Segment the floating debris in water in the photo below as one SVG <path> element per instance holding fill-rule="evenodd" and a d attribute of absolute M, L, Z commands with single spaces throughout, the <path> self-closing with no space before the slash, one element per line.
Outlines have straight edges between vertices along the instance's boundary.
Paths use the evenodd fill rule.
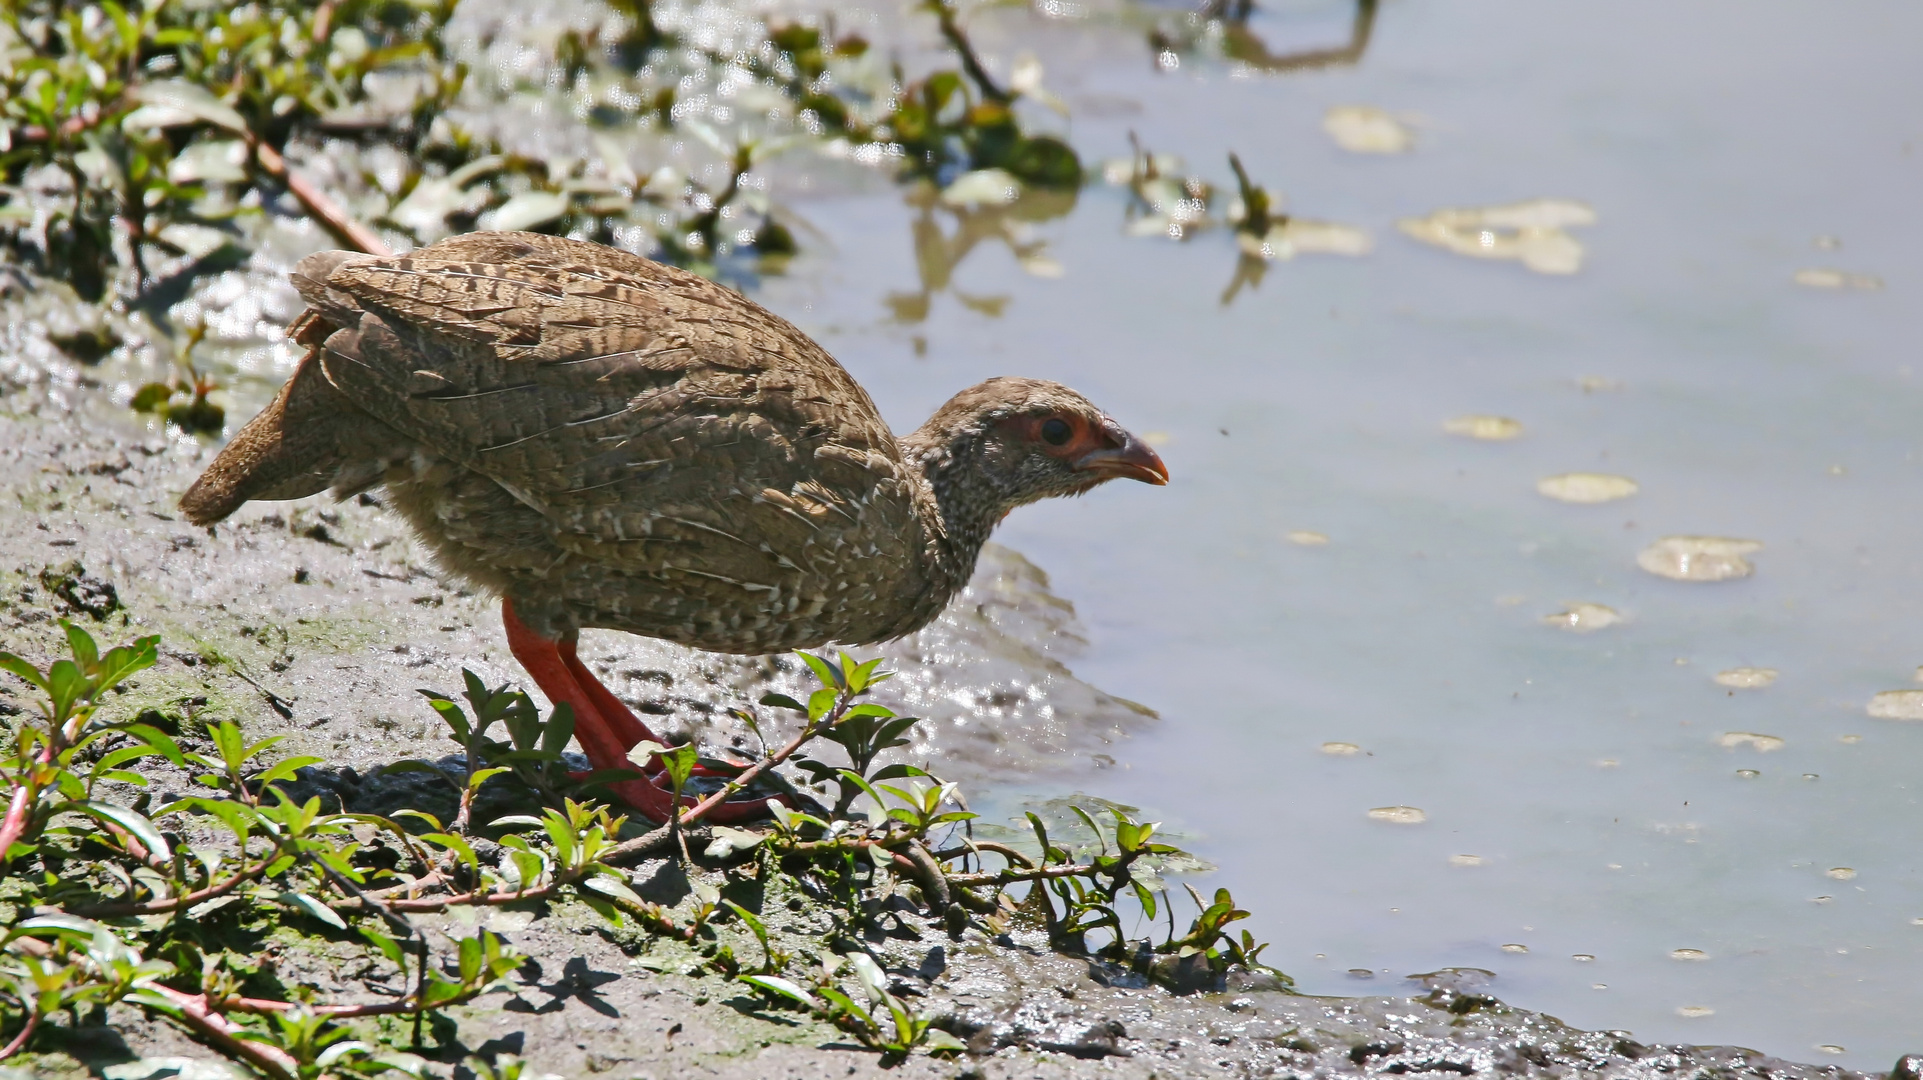
<path fill-rule="evenodd" d="M 1361 979 L 1369 979 L 1374 977 L 1373 969 L 1359 968 L 1348 969 L 1347 974 L 1354 978 Z"/>
<path fill-rule="evenodd" d="M 1323 121 L 1324 129 L 1342 149 L 1359 153 L 1393 154 L 1405 152 L 1413 146 L 1414 133 L 1406 123 L 1384 110 L 1373 106 L 1336 106 L 1328 109 Z"/>
<path fill-rule="evenodd" d="M 1526 945 L 1515 943 L 1510 943 L 1501 945 L 1502 952 L 1516 954 L 1527 954 L 1530 950 Z"/>
<path fill-rule="evenodd" d="M 1838 741 L 1851 745 L 1858 743 L 1862 740 L 1862 736 L 1854 734 L 1840 735 Z"/>
<path fill-rule="evenodd" d="M 1678 581 L 1715 582 L 1749 577 L 1755 569 L 1744 557 L 1762 549 L 1764 544 L 1753 540 L 1705 536 L 1667 536 L 1646 547 L 1637 557 L 1637 566 L 1653 574 Z"/>
<path fill-rule="evenodd" d="M 1592 954 L 1585 954 L 1580 953 L 1576 954 L 1572 954 L 1572 960 L 1579 962 L 1592 962 L 1597 958 Z"/>
<path fill-rule="evenodd" d="M 1677 1015 L 1686 1018 L 1700 1018 L 1714 1015 L 1715 1011 L 1712 1007 L 1696 1005 L 1679 1006 L 1676 1010 Z"/>
<path fill-rule="evenodd" d="M 1818 1044 L 1813 1048 L 1820 1052 L 1835 1055 L 1845 1054 L 1847 1050 L 1845 1047 L 1833 1044 Z"/>
<path fill-rule="evenodd" d="M 1618 381 L 1603 376 L 1584 376 L 1577 379 L 1576 383 L 1578 388 L 1585 394 L 1592 393 L 1614 391 L 1622 388 L 1622 384 Z"/>
<path fill-rule="evenodd" d="M 1320 253 L 1359 256 L 1369 253 L 1374 245 L 1368 232 L 1356 227 L 1327 222 L 1289 218 L 1272 226 L 1260 238 L 1244 231 L 1237 233 L 1239 248 L 1250 257 L 1268 260 L 1289 260 L 1300 254 L 1316 254 Z"/>
<path fill-rule="evenodd" d="M 1593 632 L 1623 622 L 1624 618 L 1619 612 L 1605 605 L 1583 602 L 1567 604 L 1565 610 L 1542 618 L 1543 624 L 1579 633 Z"/>
<path fill-rule="evenodd" d="M 1717 684 L 1725 687 L 1739 689 L 1758 689 L 1770 686 L 1778 677 L 1779 671 L 1773 668 L 1759 667 L 1738 667 L 1718 672 L 1713 678 Z"/>
<path fill-rule="evenodd" d="M 1396 824 L 1418 824 L 1426 822 L 1427 818 L 1426 812 L 1419 808 L 1408 806 L 1375 807 L 1367 811 L 1369 819 Z"/>
<path fill-rule="evenodd" d="M 958 207 L 1002 206 L 1015 202 L 1022 192 L 1021 181 L 1012 174 L 1000 168 L 986 168 L 963 173 L 941 191 L 940 200 L 945 206 Z"/>
<path fill-rule="evenodd" d="M 1718 743 L 1725 748 L 1750 747 L 1760 752 L 1772 752 L 1781 748 L 1787 743 L 1783 738 L 1771 735 L 1745 732 L 1726 732 L 1720 736 Z"/>
<path fill-rule="evenodd" d="M 1869 716 L 1879 719 L 1906 721 L 1923 721 L 1923 690 L 1893 690 L 1876 693 L 1869 702 L 1866 711 Z"/>
<path fill-rule="evenodd" d="M 1639 492 L 1639 486 L 1633 479 L 1623 476 L 1594 473 L 1575 472 L 1546 477 L 1538 482 L 1537 489 L 1540 494 L 1564 502 L 1583 504 L 1596 504 L 1629 497 Z"/>
<path fill-rule="evenodd" d="M 1406 218 L 1398 222 L 1398 228 L 1411 237 L 1466 256 L 1497 259 L 1516 259 L 1538 273 L 1565 275 L 1579 271 L 1583 256 L 1583 245 L 1564 230 L 1568 227 L 1593 225 L 1597 220 L 1594 211 L 1584 203 L 1563 199 L 1548 198 L 1484 208 L 1444 208 L 1424 218 Z"/>
<path fill-rule="evenodd" d="M 1691 948 L 1680 948 L 1671 951 L 1670 958 L 1674 960 L 1685 961 L 1701 961 L 1708 960 L 1709 956 L 1705 951 Z"/>
<path fill-rule="evenodd" d="M 1880 290 L 1885 286 L 1883 280 L 1877 276 L 1852 273 L 1830 268 L 1808 268 L 1797 271 L 1793 276 L 1793 281 L 1797 284 L 1810 288 L 1832 290 L 1852 289 L 1869 291 Z"/>
<path fill-rule="evenodd" d="M 1320 748 L 1322 753 L 1334 756 L 1353 756 L 1362 752 L 1362 748 L 1356 744 L 1346 742 L 1332 741 L 1323 743 Z"/>
<path fill-rule="evenodd" d="M 1294 530 L 1285 534 L 1285 538 L 1290 542 L 1299 546 L 1313 547 L 1318 546 L 1326 546 L 1329 542 L 1329 537 L 1322 533 L 1309 530 Z"/>
<path fill-rule="evenodd" d="M 1760 771 L 1752 769 L 1738 769 L 1735 774 L 1738 778 L 1745 779 L 1754 779 L 1760 776 Z"/>
<path fill-rule="evenodd" d="M 1854 868 L 1842 867 L 1835 867 L 1825 871 L 1825 876 L 1837 880 L 1852 880 L 1857 876 L 1857 872 Z"/>
<path fill-rule="evenodd" d="M 1447 420 L 1443 426 L 1445 431 L 1451 434 L 1486 441 L 1503 441 L 1515 439 L 1523 433 L 1523 426 L 1520 422 L 1506 417 L 1487 415 L 1464 415 Z"/>
<path fill-rule="evenodd" d="M 1485 864 L 1485 859 L 1481 856 L 1469 854 L 1456 854 L 1449 857 L 1449 865 L 1460 867 L 1477 867 Z"/>

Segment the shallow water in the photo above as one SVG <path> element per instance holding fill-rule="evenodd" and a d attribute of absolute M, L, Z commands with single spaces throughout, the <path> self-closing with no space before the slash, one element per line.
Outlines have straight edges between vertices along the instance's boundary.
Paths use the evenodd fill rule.
<path fill-rule="evenodd" d="M 1110 22 L 1049 22 L 1010 12 L 976 23 L 985 52 L 1039 51 L 1085 157 L 1125 154 L 1127 131 L 1221 184 L 1230 148 L 1299 215 L 1367 228 L 1376 245 L 1366 257 L 1300 255 L 1222 305 L 1237 255 L 1221 230 L 1183 243 L 1125 237 L 1120 189 L 1089 189 L 1070 216 L 1031 227 L 1062 275 L 1026 273 L 1007 244 L 983 242 L 911 323 L 892 318 L 887 296 L 917 291 L 911 209 L 886 196 L 806 199 L 798 207 L 839 249 L 763 286 L 762 297 L 823 338 L 904 428 L 974 378 L 1016 372 L 1071 382 L 1139 432 L 1157 432 L 1176 482 L 1164 490 L 1125 485 L 1015 514 L 998 536 L 1045 569 L 1091 630 L 1076 674 L 1160 712 L 1163 723 L 1075 782 L 1195 833 L 1282 966 L 1311 991 L 1383 992 L 1405 974 L 1453 964 L 1490 968 L 1504 997 L 1579 1024 L 1878 1069 L 1923 1046 L 1923 724 L 1868 716 L 1873 694 L 1909 687 L 1923 653 L 1916 375 L 1923 127 L 1917 116 L 1923 9 L 1896 3 L 1548 3 L 1388 4 L 1360 65 L 1268 76 L 1190 60 L 1164 74 Z M 1574 199 L 1594 209 L 1577 274 L 1538 274 L 1513 261 L 1469 259 L 1399 234 L 1398 219 L 1538 198 Z M 1671 534 L 1757 540 L 1752 576 L 1714 582 L 1665 580 L 1637 567 L 1638 553 Z M 1411 119 L 1415 145 L 1402 155 L 1348 153 L 1322 127 L 1327 109 L 1368 104 Z M 1296 3 L 1258 13 L 1252 25 L 1276 42 L 1328 46 L 1348 33 L 1349 5 Z M 1544 497 L 1538 482 L 1572 472 L 1630 478 L 1636 493 L 1590 506 Z M 1444 423 L 1471 414 L 1519 420 L 1519 437 L 1487 442 L 1448 433 Z M 1621 621 L 1586 634 L 1544 623 L 1582 603 L 1614 609 Z M 1714 678 L 1738 666 L 1780 670 L 1771 686 L 1737 689 Z"/>
<path fill-rule="evenodd" d="M 1057 122 L 1090 162 L 1127 153 L 1129 132 L 1221 186 L 1230 149 L 1300 218 L 1365 230 L 1367 255 L 1303 254 L 1254 273 L 1223 228 L 1181 242 L 1129 235 L 1126 192 L 1096 185 L 1065 207 L 952 211 L 842 163 L 785 161 L 774 188 L 801 221 L 805 256 L 754 293 L 827 343 L 905 431 L 963 384 L 1014 372 L 1068 381 L 1160 446 L 1176 480 L 1164 490 L 1129 484 L 1016 513 L 997 537 L 1045 570 L 1086 631 L 1057 650 L 1079 676 L 1022 762 L 1087 746 L 1060 774 L 1013 777 L 990 796 L 1002 808 L 1075 789 L 1144 807 L 1218 864 L 1274 962 L 1315 992 L 1398 992 L 1401 976 L 1453 964 L 1492 969 L 1501 996 L 1579 1025 L 1880 1069 L 1923 1042 L 1923 815 L 1913 763 L 1923 759 L 1923 723 L 1870 716 L 1871 696 L 1918 686 L 1923 598 L 1914 413 L 1923 145 L 1916 52 L 1923 8 L 1885 2 L 1389 3 L 1377 11 L 1361 62 L 1266 73 L 1186 54 L 1158 68 L 1143 31 L 1181 10 L 1049 2 L 1070 19 L 986 8 L 970 24 L 996 71 L 1032 49 L 1073 119 Z M 235 420 L 250 414 L 293 356 L 270 336 L 293 299 L 286 287 L 236 272 L 202 287 L 207 313 L 234 323 Z M 1352 2 L 1271 2 L 1250 21 L 1272 55 L 1340 51 L 1357 28 Z M 916 683 L 945 719 L 1048 667 L 1022 651 Z M 1073 712 L 1110 730 L 1127 713 L 1101 692 L 1141 702 L 1163 718 L 1116 745 L 1054 739 Z M 1639 567 L 1638 556 L 1671 535 L 1759 541 L 1643 560 L 1723 581 L 1672 581 Z M 294 226 L 255 260 L 269 269 L 327 241 Z"/>

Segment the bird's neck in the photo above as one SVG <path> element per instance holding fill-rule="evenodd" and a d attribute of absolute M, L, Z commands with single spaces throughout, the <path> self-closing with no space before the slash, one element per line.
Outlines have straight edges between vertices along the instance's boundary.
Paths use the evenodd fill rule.
<path fill-rule="evenodd" d="M 900 441 L 905 458 L 920 470 L 932 495 L 932 506 L 924 511 L 930 539 L 931 570 L 930 591 L 939 594 L 942 605 L 969 582 L 984 543 L 1014 503 L 978 457 L 977 435 L 970 432 L 957 433 L 940 430 L 933 421 Z"/>

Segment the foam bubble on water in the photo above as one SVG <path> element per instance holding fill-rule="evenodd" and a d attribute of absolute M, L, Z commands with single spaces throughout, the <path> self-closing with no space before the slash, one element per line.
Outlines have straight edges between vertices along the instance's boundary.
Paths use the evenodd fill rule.
<path fill-rule="evenodd" d="M 1563 611 L 1545 616 L 1541 620 L 1544 624 L 1577 633 L 1592 632 L 1622 623 L 1625 619 L 1619 612 L 1605 605 L 1585 602 L 1569 603 Z"/>
<path fill-rule="evenodd" d="M 1607 474 L 1575 472 L 1546 477 L 1538 482 L 1537 489 L 1540 494 L 1559 501 L 1581 504 L 1595 504 L 1626 498 L 1639 492 L 1639 485 L 1632 478 Z"/>
<path fill-rule="evenodd" d="M 1755 568 L 1743 557 L 1762 549 L 1764 545 L 1759 541 L 1722 537 L 1678 535 L 1665 537 L 1646 547 L 1637 557 L 1637 566 L 1650 573 L 1677 581 L 1715 582 L 1749 577 Z"/>
<path fill-rule="evenodd" d="M 1500 946 L 1503 952 L 1515 954 L 1527 954 L 1530 950 L 1526 945 L 1515 943 L 1510 943 Z"/>
<path fill-rule="evenodd" d="M 1329 544 L 1329 538 L 1326 534 L 1309 530 L 1294 530 L 1285 534 L 1285 539 L 1296 545 L 1308 547 L 1323 546 Z"/>
<path fill-rule="evenodd" d="M 1322 743 L 1320 748 L 1322 753 L 1334 756 L 1353 756 L 1361 753 L 1362 749 L 1359 745 L 1347 742 L 1331 741 Z"/>
<path fill-rule="evenodd" d="M 1406 152 L 1414 143 L 1414 133 L 1406 123 L 1377 106 L 1333 106 L 1326 112 L 1323 122 L 1324 129 L 1342 149 L 1359 153 L 1392 154 Z"/>
<path fill-rule="evenodd" d="M 1597 958 L 1592 954 L 1577 953 L 1572 955 L 1572 960 L 1585 963 L 1592 962 Z"/>
<path fill-rule="evenodd" d="M 1849 745 L 1853 745 L 1862 741 L 1862 736 L 1854 734 L 1846 734 L 1839 736 L 1838 741 Z"/>
<path fill-rule="evenodd" d="M 1747 746 L 1761 752 L 1771 752 L 1782 748 L 1786 741 L 1781 737 L 1764 734 L 1744 732 L 1725 732 L 1717 740 L 1722 747 L 1729 748 Z"/>
<path fill-rule="evenodd" d="M 1460 867 L 1477 867 L 1485 864 L 1485 859 L 1481 856 L 1469 854 L 1456 854 L 1449 857 L 1449 865 Z"/>
<path fill-rule="evenodd" d="M 1923 721 L 1923 690 L 1892 690 L 1876 693 L 1867 705 L 1866 713 L 1873 718 L 1902 721 Z"/>
<path fill-rule="evenodd" d="M 1410 825 L 1424 823 L 1427 819 L 1426 812 L 1417 807 L 1399 805 L 1369 809 L 1366 814 L 1370 819 L 1389 823 Z"/>
<path fill-rule="evenodd" d="M 1747 779 L 1753 779 L 1760 776 L 1760 771 L 1752 769 L 1738 769 L 1735 774 L 1738 778 Z"/>
<path fill-rule="evenodd" d="M 1712 1007 L 1697 1005 L 1680 1006 L 1675 1010 L 1678 1016 L 1686 1018 L 1700 1018 L 1714 1015 L 1715 1011 Z"/>
<path fill-rule="evenodd" d="M 1819 1044 L 1814 1047 L 1818 1052 L 1835 1055 L 1841 1055 L 1846 1053 L 1847 1049 L 1843 1046 L 1832 1044 Z"/>
<path fill-rule="evenodd" d="M 1837 880 L 1853 880 L 1857 875 L 1857 870 L 1847 867 L 1834 867 L 1825 871 L 1825 876 Z"/>
<path fill-rule="evenodd" d="M 1713 678 L 1717 684 L 1725 687 L 1741 689 L 1757 689 L 1770 686 L 1778 677 L 1779 671 L 1773 668 L 1759 667 L 1737 667 L 1718 672 Z"/>
<path fill-rule="evenodd" d="M 1502 416 L 1470 414 L 1456 417 L 1444 422 L 1444 430 L 1451 434 L 1486 441 L 1505 441 L 1515 439 L 1523 433 L 1523 425 L 1518 421 Z"/>
<path fill-rule="evenodd" d="M 1708 960 L 1709 956 L 1705 951 L 1691 948 L 1680 948 L 1671 951 L 1670 958 L 1674 960 L 1685 961 L 1701 961 Z"/>
<path fill-rule="evenodd" d="M 1796 272 L 1793 276 L 1794 283 L 1810 288 L 1832 290 L 1851 289 L 1869 291 L 1881 290 L 1884 286 L 1883 280 L 1874 275 L 1852 273 L 1832 268 L 1806 268 Z"/>

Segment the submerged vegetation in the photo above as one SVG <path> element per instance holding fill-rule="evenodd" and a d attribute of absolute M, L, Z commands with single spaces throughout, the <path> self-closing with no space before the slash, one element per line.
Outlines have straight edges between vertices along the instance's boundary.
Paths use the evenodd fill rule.
<path fill-rule="evenodd" d="M 1231 970 L 1258 971 L 1262 946 L 1228 926 L 1247 915 L 1220 889 L 1179 933 L 1171 897 L 1155 870 L 1182 854 L 1156 839 L 1156 826 L 1113 808 L 1103 818 L 1076 808 L 1091 843 L 1061 842 L 1031 813 L 1032 846 L 976 839 L 956 786 L 910 764 L 876 764 L 918 722 L 861 699 L 888 676 L 875 662 L 801 654 L 817 684 L 805 701 L 771 693 L 759 708 L 791 715 L 785 744 L 725 770 L 704 769 L 693 744 L 658 749 L 675 787 L 706 783 L 701 799 L 664 827 L 641 828 L 592 797 L 607 775 L 571 776 L 560 755 L 572 731 L 566 710 L 543 718 L 526 695 L 467 675 L 462 701 L 424 691 L 462 752 L 456 763 L 396 762 L 384 772 L 426 771 L 446 782 L 446 816 L 430 800 L 382 814 L 350 806 L 313 782 L 327 767 L 319 757 L 273 757 L 274 738 L 250 741 L 234 718 L 115 714 L 114 691 L 157 659 L 157 637 L 103 651 L 84 628 L 64 621 L 69 656 L 43 665 L 0 652 L 0 666 L 36 691 L 35 714 L 19 717 L 0 774 L 7 809 L 0 823 L 7 928 L 0 954 L 0 1059 L 60 1044 L 60 1032 L 129 1008 L 172 1023 L 225 1057 L 273 1080 L 402 1072 L 425 1076 L 466 1056 L 446 1012 L 508 986 L 526 959 L 486 926 L 427 932 L 420 917 L 460 909 L 511 908 L 537 917 L 577 905 L 596 912 L 602 931 L 634 953 L 666 943 L 695 956 L 695 970 L 740 987 L 747 1012 L 801 1011 L 893 1061 L 914 1052 L 959 1053 L 964 1044 L 893 990 L 875 945 L 913 911 L 957 940 L 972 931 L 998 938 L 1018 925 L 1042 929 L 1053 946 L 1183 990 L 1213 987 Z M 730 795 L 759 781 L 787 794 L 765 828 L 707 827 L 703 818 Z M 674 905 L 646 899 L 628 867 L 644 859 L 671 860 L 691 886 Z M 359 991 L 320 988 L 299 973 L 301 950 L 355 958 Z M 780 919 L 804 900 L 826 916 L 814 927 Z M 752 707 L 738 712 L 757 734 L 777 726 Z M 470 1060 L 480 1076 L 516 1066 L 512 1060 Z M 1159 940 L 1128 934 L 1135 924 L 1168 927 Z M 177 786 L 192 793 L 154 798 L 153 788 Z"/>

